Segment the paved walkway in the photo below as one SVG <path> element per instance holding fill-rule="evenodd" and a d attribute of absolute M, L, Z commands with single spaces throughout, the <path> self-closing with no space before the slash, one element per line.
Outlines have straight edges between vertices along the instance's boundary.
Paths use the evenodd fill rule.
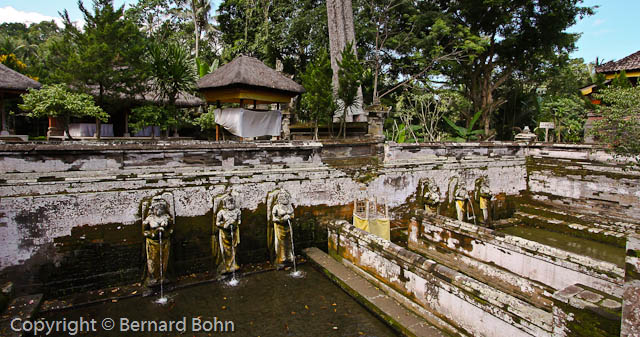
<path fill-rule="evenodd" d="M 398 331 L 407 336 L 425 337 L 446 336 L 445 334 L 400 304 L 381 290 L 356 273 L 332 258 L 317 248 L 314 247 L 303 250 L 310 260 L 320 266 L 331 279 L 365 306 L 371 310 Z"/>

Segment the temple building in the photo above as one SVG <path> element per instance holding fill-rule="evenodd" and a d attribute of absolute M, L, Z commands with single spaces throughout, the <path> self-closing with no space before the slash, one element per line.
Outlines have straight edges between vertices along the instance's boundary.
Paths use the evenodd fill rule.
<path fill-rule="evenodd" d="M 640 77 L 640 51 L 636 52 L 617 61 L 611 61 L 596 67 L 595 71 L 598 74 L 603 74 L 605 77 L 604 85 L 609 86 L 615 78 L 617 78 L 623 72 L 633 86 L 636 86 Z M 588 116 L 584 129 L 585 129 L 585 143 L 593 142 L 593 137 L 588 135 L 588 131 L 592 128 L 593 123 L 602 118 L 597 114 L 591 111 Z M 598 93 L 598 85 L 595 83 L 580 89 L 582 95 L 588 97 L 593 104 L 599 105 L 601 101 L 593 97 L 593 93 Z"/>

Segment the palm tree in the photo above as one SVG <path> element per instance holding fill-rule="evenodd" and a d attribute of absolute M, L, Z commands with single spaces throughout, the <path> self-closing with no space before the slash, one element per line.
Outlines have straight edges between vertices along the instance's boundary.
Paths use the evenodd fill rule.
<path fill-rule="evenodd" d="M 210 0 L 179 0 L 179 5 L 188 4 L 188 13 L 182 12 L 184 16 L 188 16 L 194 23 L 195 40 L 195 54 L 196 60 L 199 56 L 199 51 L 200 39 L 203 31 L 205 31 L 209 26 L 209 20 L 210 16 L 211 6 Z"/>
<path fill-rule="evenodd" d="M 177 109 L 175 103 L 180 92 L 191 92 L 194 90 L 197 78 L 197 74 L 194 60 L 190 56 L 189 51 L 180 44 L 174 41 L 170 41 L 165 43 L 152 43 L 149 48 L 149 62 L 151 77 L 152 87 L 162 101 L 164 101 L 166 109 L 170 114 L 169 118 L 177 119 Z"/>

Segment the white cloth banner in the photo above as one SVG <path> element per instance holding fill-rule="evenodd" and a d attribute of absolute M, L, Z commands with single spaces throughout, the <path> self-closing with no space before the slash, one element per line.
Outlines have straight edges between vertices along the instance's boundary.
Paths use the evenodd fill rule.
<path fill-rule="evenodd" d="M 240 108 L 227 108 L 222 110 L 218 109 L 215 110 L 215 122 L 220 125 L 233 134 L 240 137 L 256 137 L 269 135 L 272 136 L 281 136 L 281 130 L 282 113 L 278 110 L 266 111 L 258 111 Z"/>
<path fill-rule="evenodd" d="M 69 133 L 71 137 L 93 137 L 95 133 L 96 129 L 96 123 L 69 123 Z M 106 137 L 113 137 L 114 135 L 113 128 L 113 124 L 101 124 L 101 136 Z"/>

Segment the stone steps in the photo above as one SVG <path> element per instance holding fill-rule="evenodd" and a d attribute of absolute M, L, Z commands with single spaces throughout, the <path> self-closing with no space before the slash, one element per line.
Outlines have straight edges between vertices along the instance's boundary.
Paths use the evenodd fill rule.
<path fill-rule="evenodd" d="M 624 236 L 632 232 L 622 232 L 614 230 L 611 228 L 607 229 L 594 226 L 590 226 L 576 223 L 568 222 L 561 220 L 553 218 L 532 214 L 522 211 L 516 211 L 513 215 L 517 218 L 528 223 L 542 222 L 546 222 L 550 225 L 557 226 L 563 226 L 573 230 L 580 231 L 584 231 L 595 234 L 601 234 L 607 236 L 619 238 L 626 237 Z"/>
<path fill-rule="evenodd" d="M 21 321 L 31 320 L 34 316 L 38 309 L 42 300 L 43 296 L 42 294 L 37 294 L 35 295 L 31 295 L 15 298 L 9 305 L 4 313 L 0 317 L 0 336 L 11 337 L 18 337 L 23 335 L 21 332 L 12 330 L 11 323 L 15 318 L 21 319 Z"/>
<path fill-rule="evenodd" d="M 328 277 L 356 299 L 363 305 L 380 317 L 397 331 L 406 336 L 427 337 L 443 337 L 447 335 L 435 327 L 431 325 L 422 318 L 406 308 L 378 287 L 318 249 L 314 247 L 305 249 L 304 252 L 312 262 L 314 262 Z"/>
<path fill-rule="evenodd" d="M 593 228 L 592 232 L 597 233 L 601 231 L 607 231 L 630 234 L 640 230 L 640 224 L 636 224 L 627 222 L 617 221 L 601 217 L 574 212 L 566 209 L 561 210 L 554 207 L 545 206 L 545 207 L 528 204 L 524 204 L 519 207 L 520 211 L 531 213 L 531 211 L 544 213 L 559 220 L 563 220 L 570 223 L 580 230 L 588 229 L 584 227 L 589 227 Z"/>

